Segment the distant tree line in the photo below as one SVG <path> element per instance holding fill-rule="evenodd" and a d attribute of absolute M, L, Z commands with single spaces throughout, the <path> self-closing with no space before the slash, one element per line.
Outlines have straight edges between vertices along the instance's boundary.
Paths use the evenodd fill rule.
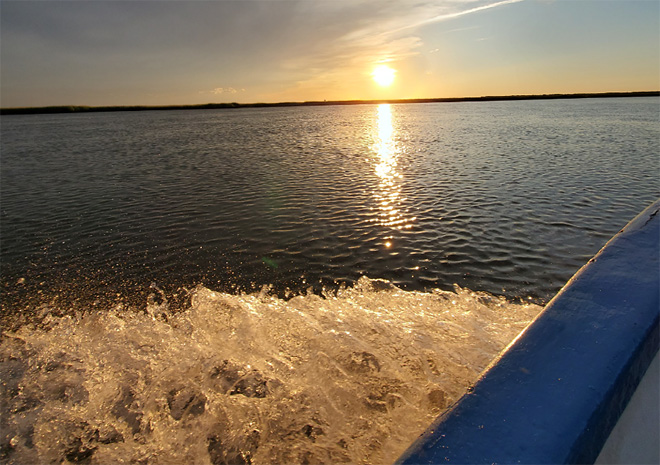
<path fill-rule="evenodd" d="M 222 109 L 268 107 L 311 106 L 340 105 L 370 104 L 393 103 L 397 104 L 414 103 L 463 102 L 496 101 L 519 100 L 577 99 L 582 98 L 640 97 L 660 96 L 660 91 L 639 91 L 635 92 L 582 93 L 570 94 L 549 94 L 493 96 L 446 98 L 407 99 L 369 100 L 321 101 L 266 103 L 256 103 L 240 104 L 235 102 L 229 103 L 212 103 L 193 105 L 135 106 L 61 106 L 1 108 L 0 115 L 72 113 L 131 111 L 185 110 Z"/>

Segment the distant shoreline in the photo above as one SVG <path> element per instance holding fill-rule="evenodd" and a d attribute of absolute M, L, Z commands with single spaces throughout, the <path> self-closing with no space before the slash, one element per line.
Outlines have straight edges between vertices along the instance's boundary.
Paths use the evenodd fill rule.
<path fill-rule="evenodd" d="M 151 106 L 142 105 L 130 106 L 56 106 L 34 107 L 0 108 L 0 115 L 70 113 L 93 112 L 139 111 L 221 109 L 277 107 L 310 106 L 373 104 L 439 103 L 532 100 L 571 99 L 624 97 L 651 97 L 660 96 L 660 91 L 637 91 L 633 92 L 580 93 L 570 94 L 546 94 L 468 97 L 446 98 L 400 99 L 326 101 L 283 102 L 275 103 L 214 103 L 187 105 L 173 105 Z"/>

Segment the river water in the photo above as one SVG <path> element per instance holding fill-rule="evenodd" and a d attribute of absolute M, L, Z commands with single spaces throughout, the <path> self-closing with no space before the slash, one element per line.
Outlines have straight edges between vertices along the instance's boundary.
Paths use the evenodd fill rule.
<path fill-rule="evenodd" d="M 3 116 L 0 159 L 2 299 L 1 377 L 3 381 L 0 457 L 10 462 L 173 463 L 390 463 L 442 409 L 458 398 L 495 356 L 516 336 L 560 287 L 628 221 L 660 195 L 660 101 L 656 98 L 341 106 Z"/>

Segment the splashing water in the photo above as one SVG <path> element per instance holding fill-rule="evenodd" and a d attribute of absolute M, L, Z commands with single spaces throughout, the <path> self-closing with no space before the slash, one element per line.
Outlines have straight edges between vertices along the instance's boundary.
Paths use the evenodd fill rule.
<path fill-rule="evenodd" d="M 165 299 L 152 299 L 145 314 L 118 308 L 103 312 L 95 311 L 76 317 L 47 315 L 42 323 L 3 333 L 0 346 L 1 412 L 0 458 L 9 463 L 142 463 L 147 464 L 392 463 L 441 411 L 460 397 L 486 366 L 542 309 L 538 306 L 466 290 L 422 292 L 403 291 L 384 281 L 361 278 L 354 287 L 323 296 L 308 294 L 285 300 L 267 294 L 230 295 L 199 287 L 193 291 L 188 309 L 171 315 Z"/>

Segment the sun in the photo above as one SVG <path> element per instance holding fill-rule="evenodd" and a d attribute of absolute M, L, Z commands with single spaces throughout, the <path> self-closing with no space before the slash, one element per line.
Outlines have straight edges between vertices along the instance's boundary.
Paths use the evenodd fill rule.
<path fill-rule="evenodd" d="M 374 68 L 372 73 L 372 77 L 376 83 L 383 87 L 387 87 L 391 85 L 394 81 L 396 72 L 395 70 L 386 65 L 379 65 Z"/>

